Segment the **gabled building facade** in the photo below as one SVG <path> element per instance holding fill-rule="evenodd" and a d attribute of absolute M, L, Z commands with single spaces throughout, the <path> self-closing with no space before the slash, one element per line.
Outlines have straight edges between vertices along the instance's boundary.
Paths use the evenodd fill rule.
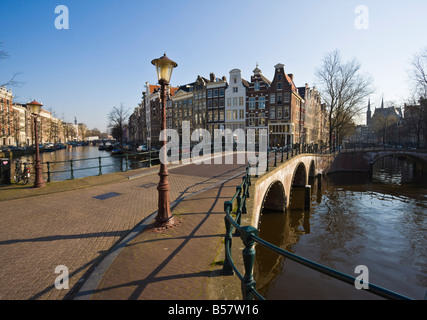
<path fill-rule="evenodd" d="M 269 89 L 269 105 L 270 109 L 269 118 L 270 147 L 284 146 L 288 146 L 298 142 L 303 142 L 300 139 L 304 121 L 304 111 L 302 108 L 303 99 L 299 94 L 294 82 L 292 74 L 285 74 L 284 65 L 279 63 L 280 64 L 275 65 L 275 71 L 274 78 Z"/>
<path fill-rule="evenodd" d="M 212 139 L 214 136 L 215 130 L 220 130 L 216 132 L 223 132 L 225 125 L 225 91 L 228 85 L 225 77 L 220 79 L 215 77 L 215 74 L 211 73 L 210 76 L 210 81 L 206 85 L 206 104 L 207 106 L 206 110 L 207 114 L 207 125 L 206 129 L 210 132 Z"/>
<path fill-rule="evenodd" d="M 246 92 L 249 87 L 249 82 L 242 78 L 240 69 L 232 69 L 229 74 L 229 80 L 230 82 L 228 86 L 225 90 L 225 128 L 233 131 L 237 129 L 241 129 L 245 130 L 246 112 Z"/>
<path fill-rule="evenodd" d="M 264 76 L 260 70 L 257 65 L 253 72 L 253 76 L 251 76 L 251 80 L 247 89 L 246 100 L 246 131 L 249 129 L 255 129 L 255 142 L 259 142 L 260 129 L 268 130 L 269 108 L 269 102 L 268 97 L 271 81 Z"/>

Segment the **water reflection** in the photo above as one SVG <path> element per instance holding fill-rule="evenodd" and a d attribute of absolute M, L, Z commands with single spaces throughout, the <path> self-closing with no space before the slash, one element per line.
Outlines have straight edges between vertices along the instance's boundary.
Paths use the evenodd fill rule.
<path fill-rule="evenodd" d="M 366 265 L 369 270 L 369 278 L 371 282 L 416 299 L 423 299 L 427 289 L 427 202 L 427 189 L 425 176 L 414 174 L 413 163 L 405 159 L 390 158 L 380 162 L 376 167 L 372 179 L 367 174 L 335 174 L 324 177 L 321 192 L 317 192 L 317 187 L 312 187 L 312 210 L 306 211 L 292 209 L 284 213 L 263 212 L 260 222 L 260 236 L 273 244 L 309 259 L 353 276 L 358 276 L 354 272 L 356 265 Z M 358 290 L 352 286 L 323 275 L 262 248 L 257 246 L 255 273 L 257 288 L 267 299 L 379 299 L 374 295 Z"/>
<path fill-rule="evenodd" d="M 110 152 L 103 150 L 98 150 L 98 146 L 78 146 L 49 152 L 45 152 L 40 154 L 43 164 L 44 178 L 46 181 L 48 168 L 46 162 L 50 162 L 51 181 L 59 181 L 71 178 L 71 164 L 70 160 L 73 160 L 72 164 L 73 168 L 73 174 L 74 178 L 78 178 L 99 175 L 99 157 L 101 157 L 101 173 L 104 174 L 126 170 L 126 161 L 124 156 L 117 156 L 113 157 Z M 148 166 L 148 162 L 140 162 L 145 159 L 129 157 L 128 164 L 128 169 L 135 169 Z M 27 155 L 18 159 L 22 162 L 34 163 L 35 159 L 35 155 Z M 32 180 L 34 178 L 34 170 L 31 165 Z M 15 161 L 11 166 L 15 169 Z"/>

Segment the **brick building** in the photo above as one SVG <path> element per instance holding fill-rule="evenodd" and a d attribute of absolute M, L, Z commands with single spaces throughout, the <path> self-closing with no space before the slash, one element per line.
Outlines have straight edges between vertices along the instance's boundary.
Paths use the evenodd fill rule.
<path fill-rule="evenodd" d="M 249 85 L 246 92 L 246 129 L 255 129 L 255 141 L 258 142 L 259 140 L 259 130 L 262 129 L 268 130 L 269 106 L 268 95 L 271 83 L 271 81 L 264 76 L 259 68 L 258 69 L 258 63 L 256 67 L 253 71 L 253 76 L 251 76 L 251 80 L 248 85 Z"/>

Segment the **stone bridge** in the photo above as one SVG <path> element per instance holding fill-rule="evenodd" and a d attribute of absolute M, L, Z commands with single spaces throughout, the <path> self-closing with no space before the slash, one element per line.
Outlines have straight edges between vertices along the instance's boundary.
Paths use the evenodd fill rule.
<path fill-rule="evenodd" d="M 382 158 L 391 156 L 398 157 L 403 157 L 413 159 L 415 164 L 414 168 L 422 172 L 427 172 L 427 150 L 418 150 L 396 149 L 374 150 L 359 150 L 348 152 L 342 152 L 336 155 L 333 164 L 331 168 L 331 172 L 371 172 L 373 164 Z"/>
<path fill-rule="evenodd" d="M 427 172 L 427 151 L 405 150 L 361 150 L 357 151 L 345 152 L 333 154 L 300 154 L 272 168 L 261 176 L 257 178 L 252 178 L 252 185 L 250 188 L 250 198 L 247 199 L 248 223 L 259 230 L 260 215 L 263 209 L 279 211 L 284 211 L 289 207 L 292 201 L 292 208 L 303 209 L 308 209 L 310 205 L 311 191 L 311 185 L 314 179 L 318 178 L 318 186 L 321 186 L 321 179 L 323 174 L 338 172 L 361 172 L 372 173 L 373 164 L 380 159 L 389 156 L 408 157 L 414 160 L 416 170 Z"/>
<path fill-rule="evenodd" d="M 309 181 L 330 171 L 331 165 L 336 155 L 332 154 L 301 154 L 295 156 L 283 163 L 278 164 L 277 167 L 270 167 L 269 171 L 257 178 L 252 178 L 252 185 L 250 188 L 250 197 L 247 201 L 247 208 L 250 219 L 250 224 L 258 229 L 260 215 L 263 208 L 278 211 L 284 211 L 289 207 L 291 200 L 291 190 L 293 199 L 302 197 L 309 200 L 310 190 Z M 307 201 L 298 199 L 298 203 L 304 206 L 308 205 Z"/>

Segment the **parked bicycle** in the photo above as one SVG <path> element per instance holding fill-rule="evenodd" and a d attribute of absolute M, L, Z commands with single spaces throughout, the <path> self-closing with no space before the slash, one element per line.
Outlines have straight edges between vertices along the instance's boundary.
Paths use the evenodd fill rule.
<path fill-rule="evenodd" d="M 27 166 L 27 162 L 23 163 L 21 161 L 17 161 L 16 166 L 15 174 L 14 179 L 16 183 L 18 183 L 22 181 L 25 184 L 29 183 L 30 175 L 30 170 Z"/>

